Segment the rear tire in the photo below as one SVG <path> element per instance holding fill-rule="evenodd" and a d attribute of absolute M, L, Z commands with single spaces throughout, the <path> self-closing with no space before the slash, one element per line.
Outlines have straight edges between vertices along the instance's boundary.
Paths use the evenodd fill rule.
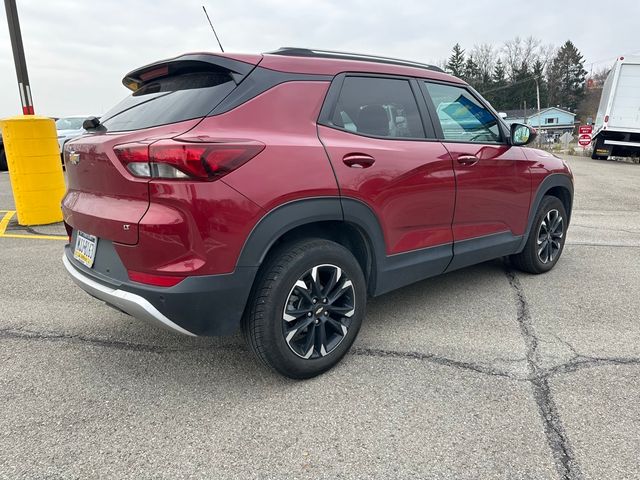
<path fill-rule="evenodd" d="M 242 331 L 246 342 L 253 353 L 265 365 L 287 377 L 295 379 L 304 379 L 316 376 L 335 366 L 349 350 L 358 333 L 365 314 L 366 298 L 365 280 L 359 264 L 351 252 L 341 245 L 322 239 L 307 239 L 298 242 L 283 244 L 270 255 L 257 278 L 242 324 Z"/>
<path fill-rule="evenodd" d="M 554 267 L 562 253 L 566 237 L 567 223 L 567 215 L 563 204 L 556 196 L 544 196 L 535 215 L 533 224 L 523 251 L 510 257 L 514 266 L 520 270 L 535 274 L 545 273 Z"/>
<path fill-rule="evenodd" d="M 599 137 L 599 138 L 596 139 L 593 149 L 591 157 L 592 159 L 601 160 L 607 160 L 609 156 L 605 155 L 606 156 L 598 155 L 596 152 L 603 147 L 604 143 L 603 139 Z"/>

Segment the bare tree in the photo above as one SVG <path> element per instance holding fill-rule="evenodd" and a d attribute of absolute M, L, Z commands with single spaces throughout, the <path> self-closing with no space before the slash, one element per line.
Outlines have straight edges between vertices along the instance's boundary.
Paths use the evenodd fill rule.
<path fill-rule="evenodd" d="M 471 51 L 471 55 L 475 62 L 481 76 L 490 77 L 494 69 L 497 58 L 496 52 L 494 46 L 487 43 L 476 44 Z"/>
<path fill-rule="evenodd" d="M 547 65 L 556 52 L 552 45 L 544 45 L 541 40 L 532 36 L 523 39 L 519 37 L 506 41 L 502 49 L 502 61 L 506 68 L 508 76 L 512 79 L 525 65 L 530 68 L 539 60 L 545 69 Z"/>
<path fill-rule="evenodd" d="M 508 77 L 512 78 L 522 64 L 523 58 L 523 44 L 522 40 L 518 35 L 513 39 L 505 42 L 503 48 L 503 63 L 505 66 Z"/>

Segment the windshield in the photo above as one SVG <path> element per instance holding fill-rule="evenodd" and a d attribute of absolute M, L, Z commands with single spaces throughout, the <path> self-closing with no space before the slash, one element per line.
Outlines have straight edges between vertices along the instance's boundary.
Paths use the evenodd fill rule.
<path fill-rule="evenodd" d="M 65 118 L 61 118 L 55 121 L 57 131 L 58 130 L 77 130 L 82 128 L 83 120 L 84 122 L 85 117 L 67 117 Z"/>

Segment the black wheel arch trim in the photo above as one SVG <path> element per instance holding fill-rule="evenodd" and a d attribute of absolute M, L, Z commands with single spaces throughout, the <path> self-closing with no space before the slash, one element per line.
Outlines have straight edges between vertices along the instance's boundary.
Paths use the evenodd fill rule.
<path fill-rule="evenodd" d="M 237 267 L 259 267 L 272 247 L 283 235 L 300 226 L 325 221 L 342 221 L 357 228 L 361 234 L 369 252 L 370 272 L 364 272 L 368 282 L 368 291 L 373 297 L 429 277 L 443 273 L 450 262 L 453 254 L 452 243 L 417 250 L 395 255 L 387 255 L 385 240 L 381 226 L 374 212 L 362 201 L 352 198 L 338 196 L 309 198 L 292 201 L 275 208 L 263 216 L 253 229 L 246 241 L 239 257 Z"/>
<path fill-rule="evenodd" d="M 527 228 L 522 238 L 518 251 L 522 251 L 530 234 L 536 214 L 544 196 L 552 189 L 558 187 L 566 189 L 569 193 L 569 205 L 565 207 L 567 215 L 567 227 L 569 226 L 573 204 L 574 188 L 573 182 L 569 176 L 565 174 L 555 173 L 557 174 L 551 174 L 544 179 L 538 187 L 531 203 Z"/>
<path fill-rule="evenodd" d="M 266 213 L 253 228 L 242 249 L 237 263 L 237 267 L 255 267 L 260 266 L 271 248 L 283 235 L 297 227 L 313 223 L 325 221 L 340 221 L 344 219 L 341 206 L 340 197 L 325 197 L 307 198 L 292 201 L 281 205 Z"/>

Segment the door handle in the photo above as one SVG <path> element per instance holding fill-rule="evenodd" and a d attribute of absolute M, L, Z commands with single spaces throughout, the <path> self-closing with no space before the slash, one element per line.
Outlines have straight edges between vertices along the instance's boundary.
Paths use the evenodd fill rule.
<path fill-rule="evenodd" d="M 459 155 L 457 159 L 458 163 L 469 166 L 476 164 L 479 160 L 479 158 L 474 155 Z"/>
<path fill-rule="evenodd" d="M 345 165 L 352 168 L 367 168 L 371 166 L 375 163 L 375 159 L 371 156 L 366 154 L 358 153 L 351 153 L 345 155 L 342 160 Z"/>

